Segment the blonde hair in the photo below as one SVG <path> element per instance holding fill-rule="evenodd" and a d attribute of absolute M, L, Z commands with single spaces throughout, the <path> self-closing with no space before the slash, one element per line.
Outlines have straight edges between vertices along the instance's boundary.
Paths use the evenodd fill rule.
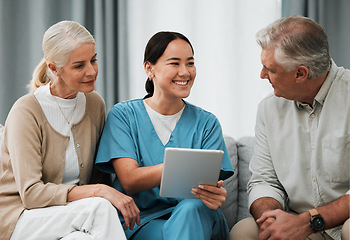
<path fill-rule="evenodd" d="M 51 26 L 45 33 L 43 37 L 42 48 L 44 56 L 33 72 L 33 77 L 28 87 L 31 91 L 35 91 L 39 87 L 48 83 L 53 76 L 53 74 L 49 68 L 48 69 L 47 63 L 51 62 L 55 63 L 56 67 L 59 68 L 63 67 L 67 61 L 70 53 L 79 46 L 84 43 L 91 43 L 95 44 L 95 41 L 93 37 L 87 29 L 78 23 L 73 21 L 61 21 Z"/>

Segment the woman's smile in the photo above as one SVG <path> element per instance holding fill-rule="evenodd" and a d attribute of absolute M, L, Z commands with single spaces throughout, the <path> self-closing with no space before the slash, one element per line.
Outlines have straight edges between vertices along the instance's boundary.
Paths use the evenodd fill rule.
<path fill-rule="evenodd" d="M 178 81 L 175 80 L 173 81 L 176 85 L 185 86 L 188 84 L 189 80 L 185 81 Z"/>

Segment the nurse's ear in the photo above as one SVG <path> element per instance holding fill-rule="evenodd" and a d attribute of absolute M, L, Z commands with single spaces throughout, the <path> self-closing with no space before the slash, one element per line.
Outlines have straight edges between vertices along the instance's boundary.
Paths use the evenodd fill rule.
<path fill-rule="evenodd" d="M 144 64 L 144 68 L 147 75 L 149 79 L 153 79 L 154 77 L 153 68 L 152 64 L 148 61 L 147 60 Z"/>

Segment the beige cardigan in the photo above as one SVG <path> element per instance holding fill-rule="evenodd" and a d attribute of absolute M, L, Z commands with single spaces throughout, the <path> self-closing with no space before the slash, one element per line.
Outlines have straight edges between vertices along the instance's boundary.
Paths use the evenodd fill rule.
<path fill-rule="evenodd" d="M 37 100 L 33 94 L 28 94 L 18 99 L 12 108 L 6 121 L 3 140 L 0 151 L 0 239 L 9 239 L 16 225 L 18 218 L 24 209 L 28 209 L 39 208 L 56 205 L 63 205 L 67 204 L 67 193 L 71 190 L 74 185 L 63 185 L 62 182 L 64 172 L 65 158 L 65 154 L 69 139 L 69 137 L 62 135 L 53 129 L 47 120 L 44 113 Z M 86 111 L 81 121 L 72 127 L 72 131 L 73 135 L 80 168 L 79 184 L 82 185 L 87 183 L 90 176 L 97 148 L 97 146 L 103 127 L 105 119 L 105 105 L 103 100 L 96 92 L 86 93 Z"/>

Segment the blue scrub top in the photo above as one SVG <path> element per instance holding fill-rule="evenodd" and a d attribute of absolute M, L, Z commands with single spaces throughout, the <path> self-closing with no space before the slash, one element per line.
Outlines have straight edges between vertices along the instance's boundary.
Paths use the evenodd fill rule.
<path fill-rule="evenodd" d="M 110 173 L 116 173 L 110 160 L 118 158 L 131 158 L 136 160 L 140 167 L 157 165 L 163 162 L 164 153 L 165 147 L 171 147 L 201 149 L 215 149 L 224 151 L 224 155 L 221 169 L 222 173 L 219 179 L 225 179 L 233 174 L 233 171 L 223 138 L 221 126 L 217 118 L 211 113 L 189 103 L 185 101 L 186 106 L 177 124 L 170 137 L 168 143 L 164 146 L 157 134 L 146 110 L 142 99 L 137 99 L 116 104 L 112 108 L 108 115 L 101 139 L 96 159 L 96 166 L 101 170 Z M 172 208 L 182 199 L 164 198 L 159 196 L 159 186 L 150 190 L 131 195 L 141 212 L 141 223 L 142 225 L 153 219 L 160 217 L 172 211 Z M 115 188 L 121 192 L 125 193 L 117 177 L 113 184 Z M 128 237 L 139 228 L 137 226 L 133 231 L 127 230 L 126 233 Z M 124 222 L 121 214 L 120 213 L 121 221 Z"/>

